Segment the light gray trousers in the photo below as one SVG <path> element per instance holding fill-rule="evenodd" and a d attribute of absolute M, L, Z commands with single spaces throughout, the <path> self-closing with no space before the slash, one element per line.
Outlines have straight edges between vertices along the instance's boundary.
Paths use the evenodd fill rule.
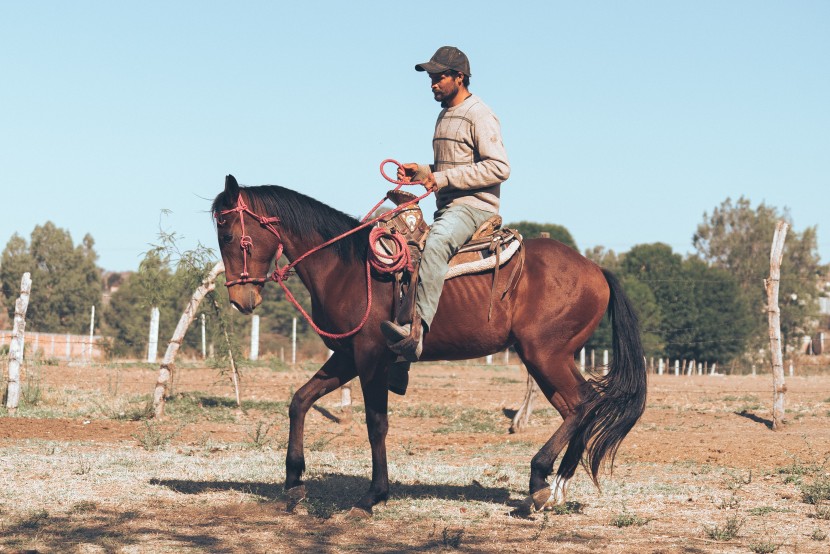
<path fill-rule="evenodd" d="M 444 285 L 444 278 L 448 270 L 448 262 L 460 247 L 470 239 L 479 226 L 496 213 L 482 210 L 461 204 L 458 204 L 435 211 L 434 220 L 426 240 L 419 271 L 419 281 L 416 293 L 416 309 L 425 325 L 430 326 L 437 310 L 440 296 Z"/>

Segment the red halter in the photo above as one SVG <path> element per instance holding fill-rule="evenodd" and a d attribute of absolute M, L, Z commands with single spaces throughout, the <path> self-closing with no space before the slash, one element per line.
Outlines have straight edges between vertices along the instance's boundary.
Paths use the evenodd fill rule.
<path fill-rule="evenodd" d="M 283 243 L 278 231 L 273 225 L 280 222 L 278 217 L 264 217 L 257 214 L 248 208 L 243 199 L 241 193 L 238 195 L 237 206 L 231 209 L 220 211 L 216 217 L 218 222 L 220 216 L 235 212 L 239 213 L 241 230 L 240 247 L 243 253 L 243 271 L 238 279 L 225 282 L 226 287 L 241 284 L 251 283 L 258 284 L 264 284 L 268 279 L 267 277 L 259 278 L 250 278 L 247 266 L 247 256 L 253 245 L 253 242 L 250 236 L 246 234 L 244 213 L 248 214 L 276 236 L 279 241 L 278 250 L 276 254 L 277 261 L 281 256 L 283 248 Z"/>
<path fill-rule="evenodd" d="M 387 217 L 392 213 L 396 213 L 418 202 L 433 192 L 428 190 L 426 193 L 398 206 L 389 212 L 367 221 L 370 215 L 385 201 L 385 197 L 364 217 L 360 225 L 311 249 L 280 269 L 278 264 L 284 248 L 283 241 L 278 230 L 274 225 L 279 223 L 279 217 L 265 217 L 255 213 L 246 205 L 240 191 L 236 207 L 213 214 L 220 224 L 219 217 L 234 212 L 239 213 L 241 232 L 240 247 L 243 252 L 243 271 L 238 279 L 225 282 L 226 287 L 250 283 L 263 285 L 270 279 L 279 284 L 289 300 L 302 314 L 315 331 L 322 336 L 334 339 L 346 338 L 358 333 L 368 319 L 371 309 L 372 297 L 371 280 L 371 266 L 382 272 L 398 271 L 406 262 L 399 258 L 409 254 L 405 244 L 399 244 L 399 255 L 393 258 L 394 263 L 392 267 L 382 267 L 368 255 L 366 262 L 367 297 L 367 307 L 361 322 L 353 329 L 345 333 L 335 334 L 326 332 L 319 328 L 295 298 L 284 282 L 289 277 L 292 268 L 308 256 Z M 248 272 L 247 261 L 248 252 L 253 248 L 253 239 L 245 233 L 245 217 L 246 213 L 256 220 L 259 224 L 277 237 L 278 247 L 275 256 L 275 268 L 272 274 L 261 278 L 251 278 Z M 397 185 L 396 190 L 405 185 L 418 185 L 420 181 L 406 182 L 390 179 L 382 170 L 387 163 L 401 164 L 394 160 L 388 159 L 381 162 L 380 171 L 385 179 Z M 371 240 L 376 241 L 379 235 L 373 232 Z M 400 237 L 392 234 L 391 238 L 397 239 Z M 370 248 L 370 253 L 375 251 Z M 388 254 L 383 255 L 388 258 Z"/>

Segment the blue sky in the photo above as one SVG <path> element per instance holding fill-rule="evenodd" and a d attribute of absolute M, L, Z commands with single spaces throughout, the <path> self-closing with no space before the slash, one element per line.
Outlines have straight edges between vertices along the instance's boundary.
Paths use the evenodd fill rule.
<path fill-rule="evenodd" d="M 377 170 L 381 159 L 430 162 L 432 129 L 439 107 L 431 97 L 427 76 L 412 69 L 445 43 L 460 47 L 471 58 L 472 88 L 499 115 L 513 174 L 503 187 L 502 214 L 506 221 L 525 220 L 559 223 L 569 229 L 581 249 L 602 245 L 621 253 L 636 244 L 662 241 L 684 254 L 691 251 L 691 237 L 704 215 L 730 196 L 790 209 L 796 231 L 816 224 L 822 261 L 830 262 L 830 1 L 563 2 L 295 2 L 0 2 L 0 164 L 5 207 L 0 223 L 2 246 L 16 232 L 28 238 L 34 226 L 49 220 L 70 231 L 77 244 L 87 232 L 94 236 L 101 266 L 109 270 L 134 270 L 161 228 L 178 234 L 185 249 L 199 242 L 216 247 L 208 206 L 230 172 L 243 184 L 278 184 L 299 190 L 350 214 L 362 216 L 388 189 Z"/>

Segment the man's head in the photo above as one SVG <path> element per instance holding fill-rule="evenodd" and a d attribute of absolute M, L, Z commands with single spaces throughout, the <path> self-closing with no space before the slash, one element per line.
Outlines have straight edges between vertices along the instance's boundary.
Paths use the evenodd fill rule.
<path fill-rule="evenodd" d="M 435 100 L 440 102 L 444 108 L 460 104 L 467 96 L 470 76 L 470 67 L 468 57 L 456 47 L 445 46 L 438 49 L 429 61 L 415 66 L 416 71 L 425 71 L 429 74 L 431 81 L 431 87 Z"/>

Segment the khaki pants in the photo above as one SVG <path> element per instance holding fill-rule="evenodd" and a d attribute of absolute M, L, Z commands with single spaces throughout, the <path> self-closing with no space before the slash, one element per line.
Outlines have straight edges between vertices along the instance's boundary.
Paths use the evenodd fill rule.
<path fill-rule="evenodd" d="M 491 212 L 482 210 L 461 204 L 458 204 L 436 211 L 434 215 L 434 222 L 427 237 L 419 271 L 419 281 L 416 293 L 416 309 L 425 325 L 430 326 L 437 310 L 444 283 L 444 278 L 448 270 L 448 262 L 458 249 L 470 239 L 479 226 L 495 214 Z"/>

